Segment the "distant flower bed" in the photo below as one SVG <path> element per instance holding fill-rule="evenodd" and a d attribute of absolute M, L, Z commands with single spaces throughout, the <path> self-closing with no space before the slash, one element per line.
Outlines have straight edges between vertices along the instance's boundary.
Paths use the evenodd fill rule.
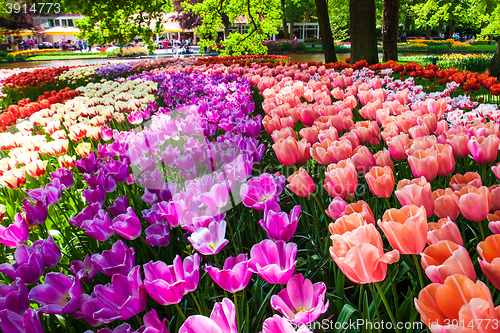
<path fill-rule="evenodd" d="M 24 60 L 28 57 L 35 55 L 50 54 L 58 53 L 62 52 L 61 50 L 57 49 L 42 49 L 38 50 L 27 50 L 12 52 L 8 54 L 7 55 L 8 60 L 12 60 L 17 61 Z"/>
<path fill-rule="evenodd" d="M 413 39 L 415 40 L 409 40 L 409 49 L 412 50 L 424 51 L 429 50 L 447 50 L 451 49 L 456 50 L 466 50 L 470 47 L 470 43 L 463 43 L 452 39 L 442 40 Z"/>
<path fill-rule="evenodd" d="M 301 51 L 305 51 L 306 47 L 305 43 L 301 41 L 284 40 L 282 41 L 274 41 L 264 42 L 263 45 L 268 47 L 269 52 L 283 51 L 285 52 L 290 51 L 288 52 Z"/>
<path fill-rule="evenodd" d="M 421 56 L 401 57 L 400 60 L 417 62 L 425 66 L 432 63 L 432 60 L 435 59 L 437 65 L 441 68 L 456 68 L 461 71 L 465 70 L 470 71 L 481 73 L 485 71 L 493 55 L 481 54 L 446 54 L 439 56 Z"/>

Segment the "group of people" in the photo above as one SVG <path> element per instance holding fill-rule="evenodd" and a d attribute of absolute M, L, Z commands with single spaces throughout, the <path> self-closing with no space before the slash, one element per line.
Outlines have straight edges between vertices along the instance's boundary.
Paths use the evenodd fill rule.
<path fill-rule="evenodd" d="M 190 48 L 190 47 L 192 43 L 192 39 L 190 38 L 186 40 L 183 40 L 181 35 L 179 35 L 178 39 L 169 40 L 167 39 L 161 39 L 156 42 L 156 44 L 160 49 L 164 49 L 169 50 L 167 49 L 171 48 L 173 54 L 186 54 L 191 53 Z"/>

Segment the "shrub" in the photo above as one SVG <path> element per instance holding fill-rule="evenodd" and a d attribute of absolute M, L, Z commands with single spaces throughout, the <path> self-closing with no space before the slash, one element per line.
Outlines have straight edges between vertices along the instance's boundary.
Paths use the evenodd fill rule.
<path fill-rule="evenodd" d="M 280 43 L 280 47 L 281 51 L 292 51 L 294 47 L 293 44 L 293 42 L 285 40 Z"/>
<path fill-rule="evenodd" d="M 299 42 L 295 44 L 295 47 L 296 51 L 305 51 L 306 49 L 306 44 L 303 42 Z"/>

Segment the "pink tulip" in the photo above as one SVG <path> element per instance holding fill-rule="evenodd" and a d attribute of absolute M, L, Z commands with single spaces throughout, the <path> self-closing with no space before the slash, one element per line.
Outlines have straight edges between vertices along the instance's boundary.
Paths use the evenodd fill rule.
<path fill-rule="evenodd" d="M 200 315 L 195 315 L 188 317 L 186 321 L 182 325 L 179 330 L 179 333 L 237 333 L 236 314 L 237 310 L 233 302 L 226 298 L 224 298 L 221 303 L 216 303 L 211 313 L 210 318 Z"/>
<path fill-rule="evenodd" d="M 458 245 L 463 246 L 463 241 L 458 227 L 450 218 L 446 217 L 441 219 L 436 223 L 432 222 L 428 223 L 427 244 L 431 245 L 443 240 L 449 240 L 453 242 Z"/>
<path fill-rule="evenodd" d="M 404 179 L 399 182 L 396 189 L 395 194 L 402 206 L 411 205 L 415 205 L 418 207 L 424 206 L 427 216 L 431 216 L 434 212 L 434 202 L 432 193 L 431 186 L 425 179 L 423 176 L 422 177 L 411 180 Z"/>
<path fill-rule="evenodd" d="M 468 147 L 470 151 L 472 156 L 477 163 L 482 164 L 486 164 L 494 162 L 497 157 L 500 143 L 500 139 L 496 135 L 492 134 L 486 138 L 482 137 L 477 138 L 473 136 L 468 143 Z"/>

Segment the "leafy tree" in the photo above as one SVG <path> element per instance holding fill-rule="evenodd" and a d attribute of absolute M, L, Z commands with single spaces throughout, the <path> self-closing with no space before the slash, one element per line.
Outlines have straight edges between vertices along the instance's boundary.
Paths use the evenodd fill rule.
<path fill-rule="evenodd" d="M 328 6 L 330 23 L 332 28 L 332 32 L 334 40 L 343 40 L 348 37 L 349 15 L 349 0 L 328 0 Z"/>
<path fill-rule="evenodd" d="M 491 9 L 491 14 L 487 16 L 488 22 L 484 29 L 482 30 L 482 34 L 491 35 L 500 35 L 500 4 L 497 0 L 496 6 L 492 11 Z M 500 39 L 497 43 L 497 48 L 495 53 L 487 69 L 490 75 L 500 78 Z"/>
<path fill-rule="evenodd" d="M 184 11 L 184 6 L 181 5 L 186 1 L 184 0 L 172 0 L 173 7 L 176 11 L 180 13 L 176 16 L 176 19 L 179 23 L 182 29 L 186 29 L 186 30 L 195 28 L 200 25 L 201 25 L 202 21 L 200 16 L 189 11 Z M 192 0 L 188 2 L 192 4 L 201 2 L 204 0 Z"/>
<path fill-rule="evenodd" d="M 7 1 L 0 1 L 0 28 L 8 30 L 21 30 L 26 29 L 35 31 L 40 29 L 35 25 L 33 18 L 34 12 L 29 10 L 33 7 L 29 2 L 9 0 Z M 17 13 L 16 10 L 12 10 L 14 7 L 14 5 L 19 5 L 20 10 Z M 27 8 L 26 12 L 24 9 L 25 3 Z"/>
<path fill-rule="evenodd" d="M 172 9 L 172 3 L 168 0 L 154 0 L 150 1 L 136 0 L 101 0 L 97 1 L 89 0 L 65 0 L 65 5 L 68 10 L 84 15 L 83 19 L 77 21 L 77 24 L 81 31 L 79 38 L 87 38 L 90 44 L 103 44 L 116 41 L 122 46 L 138 37 L 142 38 L 150 50 L 154 49 L 152 38 L 154 34 L 161 31 L 161 19 L 164 12 L 170 12 Z"/>
<path fill-rule="evenodd" d="M 228 0 L 224 1 L 214 0 L 204 0 L 203 2 L 195 4 L 185 4 L 185 9 L 201 16 L 202 21 L 202 25 L 196 28 L 196 32 L 203 37 L 198 45 L 215 49 L 219 49 L 216 39 L 218 35 L 218 31 L 224 28 L 224 23 L 220 13 L 226 13 L 229 23 L 233 24 L 238 20 L 245 20 L 249 26 L 247 31 L 241 34 L 236 32 L 232 32 L 226 35 L 226 40 L 221 41 L 222 47 L 220 51 L 222 55 L 237 54 L 262 54 L 267 52 L 267 47 L 261 43 L 268 39 L 273 34 L 277 34 L 277 28 L 281 22 L 281 5 L 280 0 Z"/>

